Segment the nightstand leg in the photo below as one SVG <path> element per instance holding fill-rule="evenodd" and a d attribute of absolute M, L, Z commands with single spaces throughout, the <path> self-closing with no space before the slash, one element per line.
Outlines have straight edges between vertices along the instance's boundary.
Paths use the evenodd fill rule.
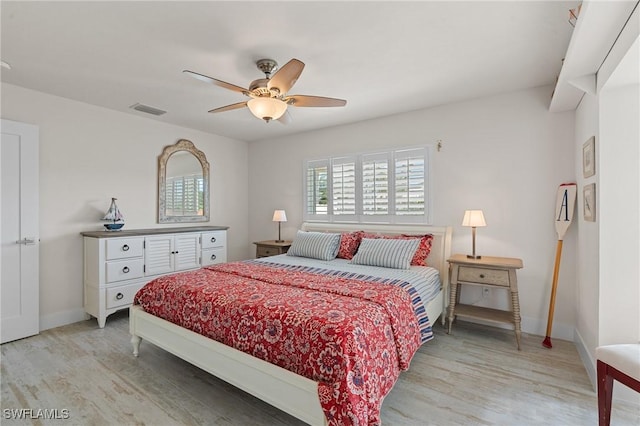
<path fill-rule="evenodd" d="M 450 298 L 448 310 L 448 334 L 452 333 L 451 332 L 452 324 L 454 317 L 455 306 L 458 296 L 457 296 L 459 284 L 458 286 L 457 282 L 458 270 L 458 266 L 454 265 L 452 269 L 451 278 L 451 285 L 449 286 L 450 294 Z"/>
<path fill-rule="evenodd" d="M 513 312 L 515 331 L 517 346 L 518 350 L 521 350 L 521 320 L 518 293 L 516 290 L 511 292 Z"/>
<path fill-rule="evenodd" d="M 517 278 L 515 269 L 512 269 L 509 271 L 510 289 L 512 301 L 512 304 L 514 323 L 517 345 L 517 349 L 521 351 L 521 320 L 519 300 L 518 293 Z"/>

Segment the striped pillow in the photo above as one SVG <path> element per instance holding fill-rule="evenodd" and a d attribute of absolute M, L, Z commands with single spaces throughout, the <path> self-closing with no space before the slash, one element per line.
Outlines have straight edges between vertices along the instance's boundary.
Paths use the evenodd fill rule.
<path fill-rule="evenodd" d="M 363 238 L 357 252 L 350 263 L 356 264 L 401 269 L 409 269 L 411 261 L 420 243 L 420 239 L 416 238 L 408 239 L 375 239 Z"/>
<path fill-rule="evenodd" d="M 399 235 L 383 235 L 363 232 L 361 239 L 362 238 L 369 238 L 376 239 L 380 238 L 389 239 L 405 239 L 418 238 L 420 239 L 420 243 L 415 253 L 411 262 L 411 266 L 428 266 L 426 261 L 432 246 L 433 236 L 432 234 L 418 235 L 409 235 L 405 234 Z"/>
<path fill-rule="evenodd" d="M 336 233 L 313 232 L 301 231 L 299 230 L 292 244 L 286 255 L 311 258 L 322 260 L 331 260 L 335 259 L 339 248 L 341 235 Z"/>

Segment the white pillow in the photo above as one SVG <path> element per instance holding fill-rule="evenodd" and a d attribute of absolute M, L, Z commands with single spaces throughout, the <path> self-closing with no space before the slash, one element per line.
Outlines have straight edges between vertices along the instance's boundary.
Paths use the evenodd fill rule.
<path fill-rule="evenodd" d="M 399 269 L 409 269 L 411 261 L 420 243 L 420 239 L 375 239 L 363 238 L 357 252 L 350 263 L 354 264 L 392 268 Z"/>
<path fill-rule="evenodd" d="M 341 235 L 337 233 L 311 232 L 302 231 L 299 230 L 286 255 L 312 258 L 322 260 L 333 260 L 337 255 L 339 248 Z"/>

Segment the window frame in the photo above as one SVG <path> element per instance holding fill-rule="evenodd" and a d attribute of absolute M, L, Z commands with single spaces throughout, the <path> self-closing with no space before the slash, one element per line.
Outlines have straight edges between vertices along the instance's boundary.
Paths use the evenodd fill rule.
<path fill-rule="evenodd" d="M 432 224 L 433 195 L 432 184 L 432 168 L 431 160 L 433 153 L 433 145 L 421 145 L 383 150 L 379 150 L 349 155 L 345 155 L 303 160 L 303 220 L 310 222 L 360 223 L 409 224 Z M 409 157 L 414 157 L 417 155 L 424 158 L 424 212 L 420 214 L 397 214 L 396 207 L 396 161 Z M 387 214 L 364 214 L 364 191 L 363 172 L 364 162 L 369 159 L 387 159 L 387 176 L 389 184 L 387 190 Z M 334 165 L 344 164 L 351 161 L 355 161 L 355 214 L 335 214 L 333 210 L 333 177 Z M 309 190 L 308 171 L 310 167 L 319 167 L 325 164 L 327 172 L 327 212 L 320 214 L 308 211 L 308 202 Z"/>

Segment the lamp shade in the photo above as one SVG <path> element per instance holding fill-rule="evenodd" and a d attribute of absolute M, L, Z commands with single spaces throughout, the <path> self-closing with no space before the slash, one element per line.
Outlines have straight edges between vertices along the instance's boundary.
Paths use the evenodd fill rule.
<path fill-rule="evenodd" d="M 473 227 L 481 227 L 486 226 L 484 215 L 482 210 L 466 210 L 464 216 L 462 223 L 462 226 Z"/>
<path fill-rule="evenodd" d="M 259 97 L 257 98 L 253 98 L 246 103 L 253 115 L 268 122 L 271 120 L 277 120 L 286 112 L 287 104 L 279 99 L 267 97 Z"/>
<path fill-rule="evenodd" d="M 286 222 L 287 220 L 286 214 L 284 210 L 275 210 L 274 213 L 272 221 L 277 222 Z"/>

